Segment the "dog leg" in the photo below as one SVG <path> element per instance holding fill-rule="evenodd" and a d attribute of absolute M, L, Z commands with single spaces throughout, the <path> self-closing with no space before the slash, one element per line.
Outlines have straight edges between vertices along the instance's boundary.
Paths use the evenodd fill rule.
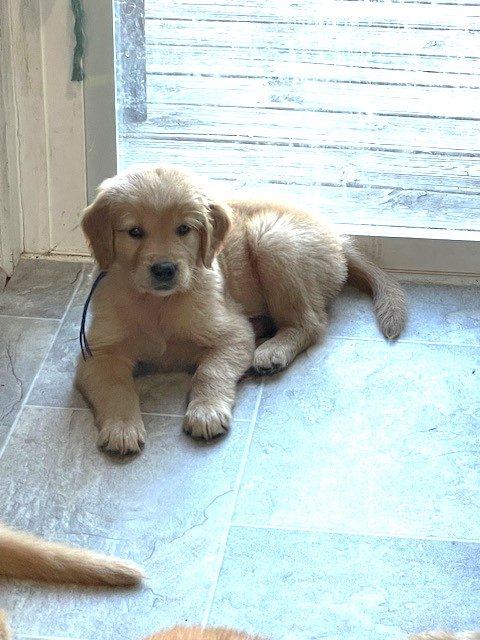
<path fill-rule="evenodd" d="M 279 327 L 275 335 L 258 346 L 255 350 L 252 371 L 258 375 L 272 375 L 284 369 L 294 360 L 297 355 L 319 340 L 326 330 L 328 323 L 327 313 L 319 308 L 314 313 L 312 309 L 297 317 L 291 312 L 291 317 L 287 320 L 286 313 L 282 312 L 282 317 L 273 318 Z"/>
<path fill-rule="evenodd" d="M 329 261 L 319 260 L 318 255 L 325 240 L 313 223 L 311 233 L 305 233 L 291 221 L 279 220 L 278 216 L 274 216 L 275 225 L 264 220 L 265 231 L 257 231 L 255 250 L 255 266 L 268 314 L 277 330 L 276 334 L 257 348 L 254 355 L 253 372 L 260 375 L 273 374 L 286 368 L 297 355 L 319 340 L 325 332 L 328 325 L 328 317 L 326 311 L 326 303 L 340 288 L 346 275 L 346 268 L 342 261 L 341 247 L 329 247 L 333 253 Z M 338 261 L 334 251 L 338 252 Z M 328 278 L 324 273 L 328 269 Z"/>
<path fill-rule="evenodd" d="M 145 442 L 146 434 L 140 411 L 139 400 L 135 387 L 131 368 L 126 361 L 112 355 L 106 356 L 99 355 L 90 358 L 79 364 L 76 383 L 78 387 L 93 408 L 99 432 L 97 443 L 103 449 L 114 453 L 125 454 L 138 453 Z"/>
<path fill-rule="evenodd" d="M 195 438 L 202 438 L 208 440 L 225 433 L 230 426 L 237 382 L 252 363 L 254 344 L 254 337 L 252 329 L 248 328 L 241 339 L 238 334 L 228 336 L 229 341 L 218 347 L 207 352 L 199 363 L 196 372 L 193 377 L 190 398 L 183 426 L 185 432 Z"/>
<path fill-rule="evenodd" d="M 307 348 L 318 339 L 318 334 L 314 335 L 302 327 L 280 327 L 274 336 L 257 347 L 254 354 L 253 372 L 259 375 L 272 375 L 284 369 L 294 360 L 296 356 Z"/>

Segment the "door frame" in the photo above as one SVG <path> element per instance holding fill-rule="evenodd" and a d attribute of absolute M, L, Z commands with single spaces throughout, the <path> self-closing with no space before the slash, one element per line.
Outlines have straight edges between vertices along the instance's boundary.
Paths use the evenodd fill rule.
<path fill-rule="evenodd" d="M 0 265 L 9 275 L 20 253 L 57 256 L 85 256 L 89 253 L 78 225 L 82 209 L 93 197 L 96 186 L 105 178 L 116 173 L 115 68 L 114 29 L 112 0 L 84 0 L 86 41 L 84 83 L 70 81 L 72 55 L 74 46 L 73 17 L 69 3 L 62 0 L 31 0 L 27 2 L 4 0 L 0 5 L 1 38 L 0 43 L 0 76 L 3 80 L 0 103 L 0 122 L 6 138 L 5 146 L 0 139 L 0 162 L 8 169 L 0 184 L 3 205 L 0 209 Z M 341 232 L 356 237 L 360 246 L 383 267 L 415 279 L 432 279 L 478 282 L 480 273 L 479 249 L 480 233 L 446 232 L 441 230 L 340 226 Z"/>
<path fill-rule="evenodd" d="M 4 168 L 0 175 L 0 291 L 3 287 L 7 277 L 12 275 L 13 269 L 23 249 L 23 231 L 21 221 L 21 202 L 19 190 L 18 142 L 15 133 L 16 125 L 14 72 L 12 56 L 13 52 L 10 26 L 12 21 L 11 16 L 10 1 L 0 3 L 0 166 Z"/>
<path fill-rule="evenodd" d="M 86 204 L 86 163 L 82 83 L 71 81 L 72 56 L 74 47 L 73 14 L 69 3 L 62 0 L 31 0 L 25 3 L 14 0 L 3 0 L 0 4 L 0 75 L 1 81 L 0 122 L 3 138 L 0 142 L 0 161 L 7 170 L 2 176 L 0 187 L 3 205 L 0 209 L 0 265 L 10 275 L 21 253 L 40 255 L 57 254 L 61 255 L 88 254 L 79 225 L 81 212 Z"/>
<path fill-rule="evenodd" d="M 399 275 L 404 280 L 428 280 L 479 283 L 480 263 L 477 256 L 480 250 L 480 232 L 450 231 L 396 227 L 396 228 L 342 224 L 337 226 L 341 232 L 354 237 L 358 245 L 381 266 Z M 90 39 L 86 62 L 88 74 L 85 83 L 85 97 L 87 124 L 87 136 L 88 198 L 92 199 L 97 185 L 105 178 L 115 173 L 117 169 L 115 119 L 115 87 L 114 76 L 115 52 L 113 39 L 114 27 L 112 0 L 85 0 L 85 7 L 97 31 L 95 38 Z M 97 94 L 99 83 L 103 87 L 102 108 L 98 108 Z M 106 46 L 111 47 L 111 56 L 105 56 Z"/>

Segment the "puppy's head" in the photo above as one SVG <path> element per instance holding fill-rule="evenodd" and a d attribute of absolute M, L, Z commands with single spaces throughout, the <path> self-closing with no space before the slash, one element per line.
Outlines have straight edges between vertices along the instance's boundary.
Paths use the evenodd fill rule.
<path fill-rule="evenodd" d="M 131 169 L 103 182 L 100 186 L 96 200 L 85 210 L 82 225 L 97 262 L 102 270 L 108 270 L 114 265 L 121 269 L 138 291 L 163 296 L 190 289 L 198 269 L 211 267 L 213 259 L 220 249 L 231 226 L 231 211 L 228 205 L 217 202 L 208 195 L 200 179 L 178 168 L 162 166 L 139 166 Z"/>

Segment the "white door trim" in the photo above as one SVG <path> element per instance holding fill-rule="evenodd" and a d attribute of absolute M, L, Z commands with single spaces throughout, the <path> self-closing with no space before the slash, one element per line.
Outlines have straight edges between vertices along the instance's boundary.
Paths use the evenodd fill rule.
<path fill-rule="evenodd" d="M 473 234 L 470 240 L 419 237 L 397 237 L 381 235 L 365 235 L 351 234 L 355 239 L 357 245 L 379 265 L 392 272 L 397 273 L 402 280 L 407 280 L 431 282 L 452 282 L 480 284 L 480 243 L 479 234 Z M 405 277 L 408 273 L 413 277 Z M 414 233 L 414 229 L 409 230 Z"/>
<path fill-rule="evenodd" d="M 43 216 L 49 231 L 48 238 L 37 243 L 48 247 L 48 251 L 61 254 L 88 253 L 80 226 L 81 213 L 86 205 L 86 173 L 84 99 L 83 83 L 71 81 L 73 51 L 75 46 L 74 31 L 74 18 L 70 2 L 63 0 L 39 0 L 43 67 L 44 110 L 46 126 L 47 178 L 48 192 L 48 216 Z M 33 237 L 25 246 L 25 251 L 36 251 L 37 241 Z"/>
<path fill-rule="evenodd" d="M 5 0 L 0 5 L 0 22 L 2 26 L 2 37 L 0 41 L 0 70 L 3 82 L 0 104 L 0 119 L 6 140 L 0 151 L 1 164 L 8 167 L 1 184 L 3 206 L 0 210 L 0 248 L 2 264 L 7 264 L 7 273 L 11 271 L 21 252 L 44 255 L 50 253 L 71 254 L 88 253 L 79 226 L 80 214 L 86 203 L 86 170 L 83 101 L 83 85 L 70 80 L 74 42 L 73 17 L 69 3 L 62 0 L 32 0 L 28 2 Z"/>
<path fill-rule="evenodd" d="M 21 212 L 21 205 L 19 189 L 18 143 L 16 135 L 16 115 L 14 85 L 14 72 L 12 56 L 12 45 L 10 1 L 0 3 L 0 165 L 2 169 L 0 176 L 0 290 L 4 284 L 5 276 L 10 276 L 23 248 L 22 238 L 23 234 Z"/>

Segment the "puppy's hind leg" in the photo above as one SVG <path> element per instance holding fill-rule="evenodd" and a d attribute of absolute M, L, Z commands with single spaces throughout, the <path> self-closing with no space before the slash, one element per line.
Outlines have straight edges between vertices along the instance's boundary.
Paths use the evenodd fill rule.
<path fill-rule="evenodd" d="M 327 324 L 327 316 L 325 312 L 315 314 L 312 310 L 299 315 L 292 313 L 289 319 L 278 317 L 274 318 L 276 323 L 279 328 L 274 336 L 257 347 L 255 351 L 252 371 L 258 375 L 272 375 L 284 369 L 294 360 L 297 355 L 319 340 L 325 331 Z"/>
<path fill-rule="evenodd" d="M 285 217 L 272 213 L 259 218 L 256 227 L 252 226 L 250 240 L 250 255 L 269 315 L 278 329 L 276 334 L 257 348 L 254 356 L 253 369 L 255 373 L 263 375 L 276 373 L 290 364 L 297 355 L 319 340 L 325 332 L 328 322 L 326 304 L 341 287 L 346 276 L 346 269 L 341 252 L 341 246 L 334 237 L 330 237 L 316 222 L 305 215 L 295 213 Z"/>

